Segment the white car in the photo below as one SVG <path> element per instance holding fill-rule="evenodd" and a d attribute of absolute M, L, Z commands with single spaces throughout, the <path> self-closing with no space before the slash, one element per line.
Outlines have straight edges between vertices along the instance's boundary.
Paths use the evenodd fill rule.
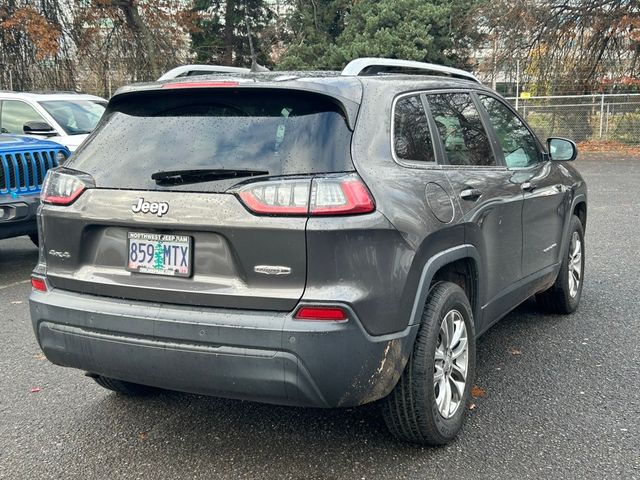
<path fill-rule="evenodd" d="M 0 133 L 24 134 L 54 141 L 63 145 L 73 152 L 96 126 L 102 115 L 107 104 L 106 100 L 100 97 L 86 94 L 66 93 L 32 93 L 0 91 Z"/>
<path fill-rule="evenodd" d="M 170 79 L 209 74 L 214 73 L 246 73 L 250 72 L 250 68 L 235 67 L 212 65 L 202 65 L 195 64 L 189 65 L 180 66 L 168 71 L 157 80 L 159 81 L 168 80 Z"/>

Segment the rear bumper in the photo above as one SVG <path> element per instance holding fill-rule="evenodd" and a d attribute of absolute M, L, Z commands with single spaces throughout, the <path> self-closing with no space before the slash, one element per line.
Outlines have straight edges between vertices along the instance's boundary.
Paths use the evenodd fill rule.
<path fill-rule="evenodd" d="M 38 207 L 40 203 L 39 198 L 39 193 L 23 195 L 14 198 L 8 195 L 4 195 L 0 196 L 0 239 L 13 237 L 23 235 L 33 234 L 37 232 L 36 216 Z"/>
<path fill-rule="evenodd" d="M 55 289 L 45 293 L 33 291 L 30 300 L 31 315 L 34 329 L 42 350 L 51 362 L 126 381 L 186 392 L 288 405 L 323 407 L 352 406 L 367 403 L 386 396 L 397 382 L 412 348 L 418 326 L 412 326 L 399 333 L 378 337 L 370 336 L 350 309 L 348 322 L 336 323 L 293 320 L 290 313 L 188 307 L 144 302 L 133 302 L 75 293 Z"/>

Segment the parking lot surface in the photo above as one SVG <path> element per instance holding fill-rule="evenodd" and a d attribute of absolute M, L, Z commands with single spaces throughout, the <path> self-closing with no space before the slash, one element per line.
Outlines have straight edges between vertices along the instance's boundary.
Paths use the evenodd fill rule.
<path fill-rule="evenodd" d="M 281 407 L 167 392 L 148 399 L 128 399 L 106 391 L 77 371 L 51 365 L 41 354 L 33 335 L 28 312 L 29 274 L 38 254 L 27 237 L 0 241 L 0 479 L 241 478 L 344 479 L 383 478 L 640 478 L 640 203 L 637 192 L 640 181 L 640 159 L 608 157 L 604 159 L 584 159 L 575 163 L 589 184 L 586 277 L 581 306 L 575 314 L 565 317 L 540 314 L 530 301 L 499 322 L 478 341 L 477 395 L 460 438 L 447 447 L 432 449 L 399 443 L 389 437 L 375 405 L 343 410 L 317 410 Z"/>

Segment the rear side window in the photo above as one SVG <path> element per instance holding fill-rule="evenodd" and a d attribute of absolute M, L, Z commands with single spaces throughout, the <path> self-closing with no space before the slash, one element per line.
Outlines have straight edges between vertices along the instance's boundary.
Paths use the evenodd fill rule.
<path fill-rule="evenodd" d="M 469 94 L 452 93 L 450 94 L 436 94 L 427 96 L 430 108 L 440 135 L 446 155 L 448 164 L 464 166 L 495 166 L 496 162 L 485 130 L 478 112 Z"/>
<path fill-rule="evenodd" d="M 269 176 L 293 175 L 353 171 L 350 153 L 351 132 L 340 108 L 330 97 L 312 93 L 287 90 L 245 89 L 219 89 L 204 91 L 183 90 L 132 94 L 111 105 L 91 139 L 76 152 L 66 166 L 92 175 L 98 187 L 222 192 L 237 183 L 237 179 L 218 180 L 186 185 L 158 185 L 151 177 L 155 172 L 191 169 L 238 169 L 267 171 Z"/>
<path fill-rule="evenodd" d="M 422 162 L 435 162 L 435 157 L 428 122 L 422 102 L 419 96 L 404 97 L 397 101 L 394 112 L 394 149 L 396 156 L 399 160 Z"/>

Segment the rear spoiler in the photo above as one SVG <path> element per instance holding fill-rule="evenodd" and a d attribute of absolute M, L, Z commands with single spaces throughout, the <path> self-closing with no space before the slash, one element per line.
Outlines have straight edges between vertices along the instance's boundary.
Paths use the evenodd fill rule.
<path fill-rule="evenodd" d="M 288 91 L 309 92 L 325 96 L 339 107 L 344 114 L 350 129 L 354 130 L 362 96 L 362 86 L 359 80 L 347 81 L 339 77 L 318 79 L 289 76 L 277 77 L 270 81 L 257 82 L 249 79 L 225 76 L 201 77 L 190 79 L 178 79 L 168 82 L 135 85 L 120 88 L 111 98 L 104 116 L 108 116 L 111 112 L 120 110 L 120 106 L 137 98 L 151 102 L 155 96 L 169 94 L 188 95 L 192 92 L 201 91 L 208 88 L 217 89 L 223 88 L 244 89 L 264 89 L 266 94 L 270 91 Z M 179 88 L 171 88 L 173 83 L 179 83 Z"/>

